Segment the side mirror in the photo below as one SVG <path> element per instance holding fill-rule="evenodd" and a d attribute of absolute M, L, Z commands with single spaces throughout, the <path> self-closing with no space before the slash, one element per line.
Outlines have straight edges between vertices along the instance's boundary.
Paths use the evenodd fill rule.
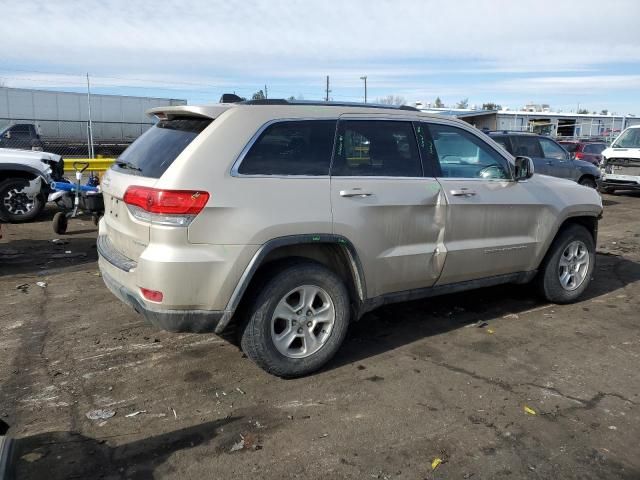
<path fill-rule="evenodd" d="M 9 131 L 7 131 L 4 135 L 5 138 L 7 139 L 11 139 L 11 132 Z"/>
<path fill-rule="evenodd" d="M 515 158 L 515 180 L 520 181 L 528 179 L 532 177 L 534 173 L 534 165 L 532 159 L 529 157 L 523 156 L 519 156 Z"/>

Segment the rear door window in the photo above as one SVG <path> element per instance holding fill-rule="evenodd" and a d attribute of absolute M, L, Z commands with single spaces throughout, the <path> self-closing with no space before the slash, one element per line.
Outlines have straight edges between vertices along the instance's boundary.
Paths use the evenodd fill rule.
<path fill-rule="evenodd" d="M 403 121 L 365 120 L 343 120 L 339 124 L 331 176 L 371 176 L 394 177 L 421 177 L 423 173 L 422 167 L 412 123 Z"/>
<path fill-rule="evenodd" d="M 510 137 L 513 148 L 512 154 L 515 156 L 520 156 L 537 157 L 541 158 L 544 156 L 537 137 L 524 135 L 514 135 Z"/>
<path fill-rule="evenodd" d="M 143 134 L 124 151 L 116 161 L 113 168 L 127 173 L 154 178 L 160 178 L 177 157 L 213 120 L 211 119 L 187 117 L 180 117 L 167 120 L 161 120 Z"/>
<path fill-rule="evenodd" d="M 300 175 L 321 176 L 328 175 L 334 139 L 336 120 L 303 120 L 301 121 L 286 121 L 278 122 L 268 126 L 247 152 L 238 168 L 238 173 L 246 175 Z"/>

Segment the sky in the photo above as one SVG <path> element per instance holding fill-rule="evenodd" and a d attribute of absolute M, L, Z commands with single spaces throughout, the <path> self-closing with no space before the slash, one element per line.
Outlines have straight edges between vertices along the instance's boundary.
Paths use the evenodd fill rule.
<path fill-rule="evenodd" d="M 247 97 L 267 85 L 269 98 L 301 97 L 307 100 L 324 99 L 326 74 L 330 76 L 333 101 L 363 101 L 364 83 L 359 77 L 367 76 L 369 102 L 390 95 L 403 97 L 407 102 L 433 102 L 437 96 L 449 107 L 467 97 L 471 106 L 491 101 L 514 110 L 529 102 L 550 104 L 554 110 L 574 111 L 578 108 L 640 115 L 640 0 L 538 0 L 534 2 L 497 0 L 243 0 L 182 0 L 178 1 L 144 0 L 0 0 L 0 83 L 12 87 L 84 91 L 89 72 L 93 92 L 187 99 L 190 104 L 216 103 L 222 93 L 233 92 Z"/>

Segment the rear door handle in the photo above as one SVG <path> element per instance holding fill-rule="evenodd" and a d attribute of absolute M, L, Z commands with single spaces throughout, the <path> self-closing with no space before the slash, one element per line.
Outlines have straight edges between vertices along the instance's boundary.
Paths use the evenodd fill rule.
<path fill-rule="evenodd" d="M 461 196 L 463 197 L 476 196 L 476 191 L 465 188 L 463 188 L 459 190 L 452 190 L 450 191 L 451 195 L 456 196 Z"/>
<path fill-rule="evenodd" d="M 355 189 L 346 190 L 342 190 L 339 192 L 341 197 L 368 197 L 373 195 L 372 193 L 363 191 L 362 189 L 358 188 L 353 188 Z"/>

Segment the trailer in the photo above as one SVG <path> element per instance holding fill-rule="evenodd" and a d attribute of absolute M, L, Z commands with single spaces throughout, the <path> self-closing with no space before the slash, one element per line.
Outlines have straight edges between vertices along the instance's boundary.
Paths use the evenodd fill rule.
<path fill-rule="evenodd" d="M 91 94 L 91 122 L 89 122 L 88 96 L 83 93 L 63 92 L 0 87 L 0 148 L 15 148 L 37 150 L 42 150 L 66 156 L 87 156 L 89 152 L 89 127 L 93 139 L 94 151 L 97 155 L 110 156 L 118 155 L 154 123 L 144 114 L 148 109 L 160 106 L 187 105 L 187 100 L 164 98 Z"/>

